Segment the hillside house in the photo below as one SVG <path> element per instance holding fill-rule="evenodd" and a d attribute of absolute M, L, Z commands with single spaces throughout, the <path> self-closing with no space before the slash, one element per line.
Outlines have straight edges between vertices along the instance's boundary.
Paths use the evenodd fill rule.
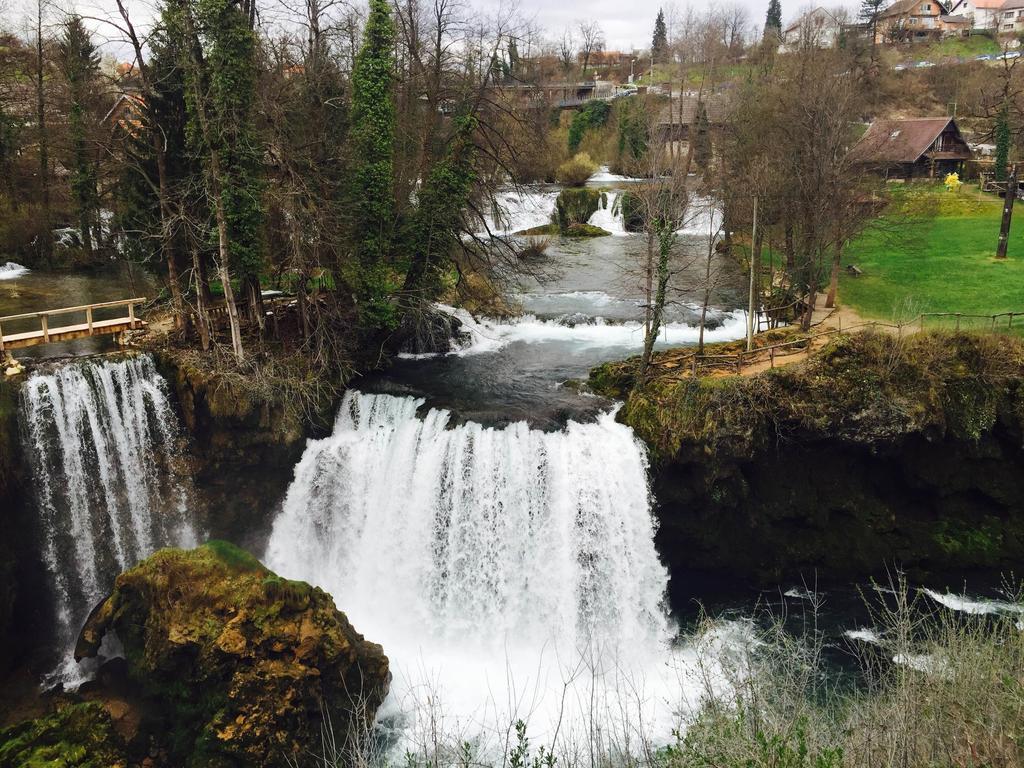
<path fill-rule="evenodd" d="M 999 8 L 997 20 L 997 31 L 1001 34 L 1005 34 L 1017 32 L 1024 30 L 1024 0 L 1006 0 Z"/>
<path fill-rule="evenodd" d="M 840 37 L 843 25 L 836 17 L 834 13 L 823 7 L 818 7 L 801 15 L 782 31 L 782 50 L 795 50 L 803 41 L 817 48 L 831 48 L 835 46 Z"/>
<path fill-rule="evenodd" d="M 880 44 L 889 42 L 908 41 L 939 37 L 951 34 L 958 34 L 967 27 L 964 17 L 951 16 L 946 0 L 897 0 L 880 14 L 875 42 Z"/>
<path fill-rule="evenodd" d="M 855 163 L 887 177 L 908 180 L 918 178 L 940 178 L 949 173 L 962 171 L 963 163 L 972 157 L 972 153 L 955 120 L 950 117 L 875 120 L 851 151 L 851 158 Z"/>
<path fill-rule="evenodd" d="M 973 29 L 985 30 L 998 28 L 1001 17 L 1001 10 L 1005 0 L 960 0 L 954 4 L 950 11 L 950 15 L 967 19 Z"/>

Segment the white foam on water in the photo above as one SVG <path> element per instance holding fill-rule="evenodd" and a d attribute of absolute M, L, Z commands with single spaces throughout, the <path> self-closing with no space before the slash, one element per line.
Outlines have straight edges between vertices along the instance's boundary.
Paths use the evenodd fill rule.
<path fill-rule="evenodd" d="M 0 266 L 0 281 L 15 279 L 29 273 L 29 269 L 21 265 L 14 262 L 9 261 Z"/>
<path fill-rule="evenodd" d="M 558 190 L 539 190 L 526 188 L 521 190 L 509 190 L 498 192 L 495 196 L 492 208 L 485 213 L 486 230 L 478 234 L 484 237 L 489 235 L 506 236 L 537 227 L 551 224 L 557 198 L 559 194 Z"/>
<path fill-rule="evenodd" d="M 612 173 L 609 166 L 605 165 L 601 165 L 597 171 L 588 178 L 588 183 L 606 183 L 629 182 L 642 182 L 646 179 L 635 177 L 631 177 Z"/>
<path fill-rule="evenodd" d="M 721 209 L 711 198 L 695 196 L 690 200 L 685 223 L 676 233 L 683 235 L 709 237 L 720 233 L 723 222 L 723 215 Z"/>
<path fill-rule="evenodd" d="M 587 223 L 593 226 L 600 227 L 615 236 L 628 236 L 634 234 L 625 230 L 623 212 L 618 208 L 619 192 L 607 192 L 604 196 L 604 205 L 599 207 L 597 211 L 590 217 Z"/>
<path fill-rule="evenodd" d="M 514 342 L 535 343 L 559 341 L 573 342 L 583 348 L 609 348 L 636 349 L 643 345 L 644 327 L 640 322 L 609 323 L 598 317 L 591 323 L 578 323 L 570 325 L 554 320 L 542 320 L 530 314 L 508 321 L 477 319 L 463 309 L 444 308 L 462 321 L 462 329 L 469 334 L 470 342 L 450 354 L 469 355 L 496 351 Z M 724 313 L 716 312 L 712 315 L 718 322 L 717 326 L 705 328 L 704 338 L 706 342 L 729 341 L 744 337 L 746 332 L 745 314 L 741 311 Z M 669 323 L 664 326 L 658 336 L 658 345 L 675 346 L 697 343 L 700 327 L 683 323 Z"/>
<path fill-rule="evenodd" d="M 964 595 L 958 595 L 947 592 L 941 593 L 923 587 L 921 591 L 931 599 L 951 610 L 969 614 L 977 615 L 1011 613 L 1024 613 L 1024 605 L 1007 601 L 980 599 L 974 599 Z"/>
<path fill-rule="evenodd" d="M 848 630 L 844 632 L 844 636 L 852 640 L 876 645 L 880 645 L 882 641 L 880 636 L 875 630 L 868 628 L 861 628 L 856 630 Z"/>
<path fill-rule="evenodd" d="M 283 576 L 308 581 L 329 591 L 359 631 L 385 648 L 395 678 L 382 717 L 397 721 L 408 749 L 430 708 L 443 701 L 440 715 L 452 731 L 500 749 L 503 732 L 518 718 L 527 721 L 535 744 L 588 727 L 636 740 L 641 732 L 666 740 L 700 699 L 697 660 L 718 658 L 750 636 L 746 624 L 725 624 L 687 648 L 673 648 L 676 631 L 663 607 L 668 575 L 656 553 L 645 449 L 611 411 L 590 424 L 570 423 L 559 432 L 541 432 L 519 422 L 497 430 L 472 423 L 452 426 L 448 411 L 434 409 L 418 417 L 424 400 L 349 391 L 344 398 L 331 436 L 308 443 L 269 540 L 265 563 Z"/>

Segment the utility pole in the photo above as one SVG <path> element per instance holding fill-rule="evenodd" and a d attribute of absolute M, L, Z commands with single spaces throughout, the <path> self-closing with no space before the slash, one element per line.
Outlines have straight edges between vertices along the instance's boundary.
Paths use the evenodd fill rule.
<path fill-rule="evenodd" d="M 755 287 L 756 277 L 756 253 L 758 214 L 758 197 L 755 196 L 753 202 L 753 222 L 750 252 L 750 269 L 747 326 L 747 337 L 746 350 L 752 352 L 755 321 L 756 303 Z"/>
<path fill-rule="evenodd" d="M 1015 163 L 1007 180 L 1000 231 L 996 255 L 996 259 L 1007 259 L 1008 238 L 1010 230 L 1013 207 L 1017 191 L 1017 167 Z"/>

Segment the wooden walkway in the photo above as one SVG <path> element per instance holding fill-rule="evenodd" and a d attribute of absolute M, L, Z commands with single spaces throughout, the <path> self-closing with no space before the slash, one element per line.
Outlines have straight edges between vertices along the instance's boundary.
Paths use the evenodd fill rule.
<path fill-rule="evenodd" d="M 146 322 L 136 316 L 135 306 L 146 302 L 146 298 L 133 298 L 116 301 L 106 302 L 0 317 L 0 354 L 10 350 L 94 336 L 115 335 L 127 330 L 146 327 Z M 4 333 L 3 326 L 13 322 L 34 319 L 39 321 L 40 329 L 14 333 Z M 58 326 L 51 326 L 50 317 L 73 314 L 84 315 L 84 322 Z M 127 315 L 108 319 L 94 320 L 94 311 L 109 309 L 127 307 Z"/>

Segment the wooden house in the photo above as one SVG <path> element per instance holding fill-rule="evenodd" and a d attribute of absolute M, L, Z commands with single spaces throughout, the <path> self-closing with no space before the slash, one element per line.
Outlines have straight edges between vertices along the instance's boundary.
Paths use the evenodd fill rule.
<path fill-rule="evenodd" d="M 888 178 L 914 179 L 919 178 L 940 178 L 949 172 L 961 172 L 964 162 L 972 158 L 972 153 L 955 120 L 950 117 L 894 119 L 875 120 L 851 151 L 851 159 L 859 165 L 866 166 Z"/>

